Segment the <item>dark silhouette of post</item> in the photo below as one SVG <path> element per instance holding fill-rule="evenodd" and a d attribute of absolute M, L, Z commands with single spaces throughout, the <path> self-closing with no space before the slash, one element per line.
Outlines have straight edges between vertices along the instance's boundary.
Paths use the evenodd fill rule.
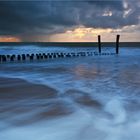
<path fill-rule="evenodd" d="M 15 55 L 13 55 L 10 57 L 10 61 L 14 61 Z"/>
<path fill-rule="evenodd" d="M 2 55 L 2 61 L 5 62 L 7 61 L 6 55 Z"/>
<path fill-rule="evenodd" d="M 21 56 L 19 55 L 17 55 L 17 60 L 20 61 L 21 60 Z"/>
<path fill-rule="evenodd" d="M 102 36 L 98 35 L 98 48 L 100 54 L 101 52 L 101 37 Z"/>
<path fill-rule="evenodd" d="M 26 55 L 24 54 L 22 54 L 22 60 L 24 61 L 26 59 Z"/>
<path fill-rule="evenodd" d="M 119 41 L 120 35 L 117 35 L 116 40 L 116 54 L 119 54 Z"/>

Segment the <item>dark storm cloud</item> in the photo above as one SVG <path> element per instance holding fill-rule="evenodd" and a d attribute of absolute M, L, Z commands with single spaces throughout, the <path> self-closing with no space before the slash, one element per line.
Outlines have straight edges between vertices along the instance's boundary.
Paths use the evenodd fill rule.
<path fill-rule="evenodd" d="M 122 27 L 128 25 L 135 25 L 139 23 L 140 4 L 138 0 L 126 1 L 127 6 L 124 6 L 124 1 L 121 0 L 117 1 L 108 1 L 104 0 L 100 1 L 85 1 L 87 0 L 79 1 L 81 0 L 73 1 L 58 1 L 51 0 L 47 1 L 0 1 L 0 35 L 20 35 L 20 36 L 40 34 L 50 34 L 62 32 L 66 29 L 81 25 L 88 27 L 101 28 L 115 28 Z M 112 14 L 109 17 L 108 14 Z"/>

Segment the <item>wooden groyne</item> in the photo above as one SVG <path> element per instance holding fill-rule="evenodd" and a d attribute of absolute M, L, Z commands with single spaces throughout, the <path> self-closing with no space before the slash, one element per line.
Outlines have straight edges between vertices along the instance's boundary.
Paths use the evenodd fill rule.
<path fill-rule="evenodd" d="M 105 55 L 103 56 L 108 55 L 115 55 L 115 53 L 105 53 L 89 52 L 79 52 L 75 53 L 42 53 L 30 54 L 26 54 L 10 55 L 0 55 L 0 60 L 1 64 L 3 62 L 23 62 L 27 61 L 42 60 L 46 60 L 60 58 L 65 58 L 80 57 L 92 56 Z"/>
<path fill-rule="evenodd" d="M 39 53 L 23 54 L 16 54 L 8 55 L 10 54 L 6 55 L 0 55 L 0 63 L 7 62 L 23 62 L 27 61 L 42 60 L 46 60 L 60 58 L 69 58 L 76 57 L 93 56 L 110 55 L 114 55 L 119 54 L 119 41 L 120 35 L 117 35 L 116 42 L 116 53 L 106 52 L 103 53 L 101 50 L 101 37 L 99 34 L 98 39 L 98 52 L 85 51 L 81 52 L 82 51 L 78 52 L 64 52 L 48 53 Z"/>

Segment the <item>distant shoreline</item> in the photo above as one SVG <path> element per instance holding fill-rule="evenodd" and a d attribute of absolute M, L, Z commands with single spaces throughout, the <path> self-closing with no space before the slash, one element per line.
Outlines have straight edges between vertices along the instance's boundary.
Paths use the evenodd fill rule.
<path fill-rule="evenodd" d="M 9 46 L 22 45 L 20 46 L 25 45 L 38 45 L 43 47 L 44 46 L 54 46 L 58 47 L 56 46 L 60 47 L 58 46 L 67 47 L 96 47 L 98 46 L 98 42 L 0 42 L 0 46 L 8 45 Z M 120 42 L 120 47 L 140 47 L 140 42 Z M 105 47 L 114 47 L 116 43 L 114 42 L 102 42 L 102 46 Z"/>

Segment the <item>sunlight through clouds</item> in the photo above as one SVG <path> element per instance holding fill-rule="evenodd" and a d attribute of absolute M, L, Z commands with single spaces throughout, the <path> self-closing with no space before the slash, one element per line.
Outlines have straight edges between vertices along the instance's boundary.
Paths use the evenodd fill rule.
<path fill-rule="evenodd" d="M 44 0 L 39 2 L 37 1 L 23 1 L 25 0 L 17 1 L 11 1 L 10 2 L 6 1 L 0 1 L 0 33 L 1 41 L 20 41 L 19 39 L 24 42 L 38 42 L 42 41 L 51 42 L 51 41 L 56 42 L 71 42 L 75 41 L 77 42 L 81 41 L 88 42 L 94 42 L 99 34 L 103 36 L 103 37 L 108 39 L 105 41 L 114 41 L 114 39 L 112 40 L 112 36 L 116 35 L 118 32 L 121 36 L 125 34 L 125 40 L 121 41 L 139 41 L 140 31 L 138 27 L 140 24 L 140 4 L 139 0 L 108 0 L 110 1 L 104 0 L 96 0 L 92 1 L 82 0 L 61 1 L 57 0 L 58 1 L 50 0 L 48 1 Z"/>
<path fill-rule="evenodd" d="M 0 36 L 0 42 L 21 42 L 21 40 L 19 38 L 15 37 L 10 37 L 4 36 Z"/>
<path fill-rule="evenodd" d="M 112 31 L 112 29 L 108 28 L 109 29 L 95 28 L 87 28 L 83 26 L 79 26 L 81 27 L 78 27 L 74 29 L 65 31 L 64 33 L 56 34 L 50 36 L 50 41 L 63 42 L 74 42 L 72 41 L 81 42 L 95 42 L 97 37 L 97 35 L 107 33 L 111 33 Z"/>

